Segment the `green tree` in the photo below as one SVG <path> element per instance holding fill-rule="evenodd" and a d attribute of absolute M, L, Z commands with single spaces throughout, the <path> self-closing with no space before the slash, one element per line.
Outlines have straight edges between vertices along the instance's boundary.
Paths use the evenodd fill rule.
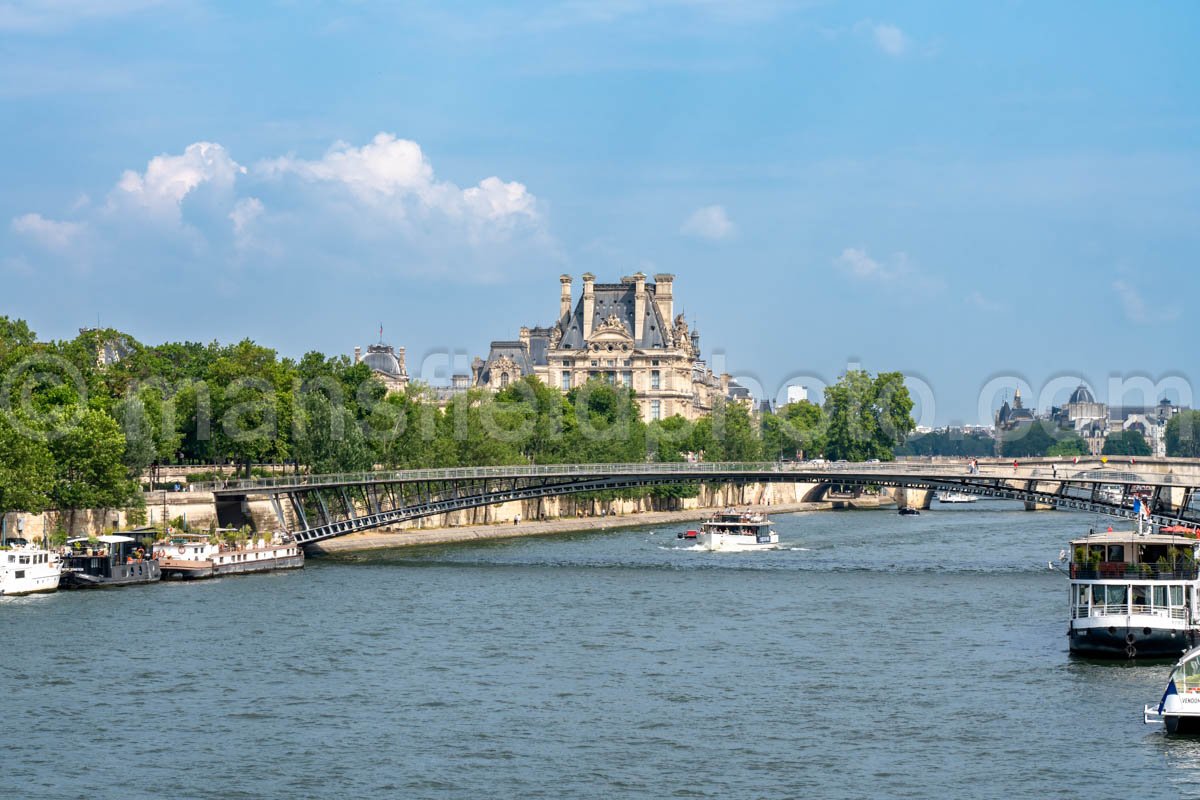
<path fill-rule="evenodd" d="M 745 404 L 737 402 L 718 402 L 713 411 L 713 430 L 720 445 L 720 460 L 743 462 L 758 461 L 762 459 L 763 448 L 758 430 Z"/>
<path fill-rule="evenodd" d="M 1090 451 L 1086 442 L 1081 438 L 1075 435 L 1071 435 L 1059 439 L 1047 449 L 1046 455 L 1050 457 L 1068 457 L 1089 455 Z"/>
<path fill-rule="evenodd" d="M 64 510 L 122 507 L 137 495 L 137 484 L 128 479 L 124 462 L 125 437 L 116 421 L 103 411 L 89 409 L 80 414 L 77 423 L 64 422 L 55 427 L 55 433 L 49 439 L 49 449 L 54 459 L 55 475 L 50 494 L 54 507 Z"/>
<path fill-rule="evenodd" d="M 20 511 L 36 513 L 48 508 L 51 502 L 49 491 L 54 478 L 54 463 L 52 454 L 41 437 L 28 435 L 26 422 L 20 420 L 16 426 L 8 413 L 0 412 L 0 515 L 7 512 Z"/>
<path fill-rule="evenodd" d="M 765 457 L 772 459 L 788 459 L 808 457 L 824 452 L 827 421 L 823 408 L 816 404 L 805 400 L 785 405 L 773 414 L 764 414 L 762 422 L 763 453 Z"/>
<path fill-rule="evenodd" d="M 894 458 L 894 448 L 901 444 L 916 425 L 911 415 L 913 404 L 900 372 L 881 373 L 873 379 L 866 371 L 852 370 L 843 375 L 838 382 L 825 390 L 825 406 L 828 422 L 825 452 L 829 458 L 859 461 L 875 458 L 888 461 Z"/>
<path fill-rule="evenodd" d="M 1200 411 L 1185 411 L 1178 413 L 1169 420 L 1167 426 L 1165 434 L 1167 457 L 1200 457 Z"/>
<path fill-rule="evenodd" d="M 357 420 L 350 411 L 332 402 L 326 394 L 318 391 L 304 394 L 299 401 L 295 418 L 294 448 L 296 460 L 314 473 L 330 473 L 367 470 L 373 466 L 372 454 Z"/>
<path fill-rule="evenodd" d="M 1152 449 L 1141 432 L 1135 429 L 1113 432 L 1106 439 L 1102 451 L 1102 455 L 1148 456 L 1152 455 Z"/>

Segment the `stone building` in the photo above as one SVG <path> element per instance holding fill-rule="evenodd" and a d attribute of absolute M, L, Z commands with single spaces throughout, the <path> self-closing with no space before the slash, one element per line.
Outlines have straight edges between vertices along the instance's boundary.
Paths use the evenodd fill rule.
<path fill-rule="evenodd" d="M 715 401 L 730 397 L 731 382 L 728 375 L 715 375 L 701 357 L 699 333 L 690 329 L 683 315 L 674 313 L 673 274 L 658 274 L 650 284 L 641 272 L 613 284 L 597 284 L 592 273 L 584 273 L 582 291 L 577 300 L 573 297 L 571 276 L 561 275 L 559 315 L 554 323 L 545 327 L 522 327 L 516 340 L 493 340 L 487 360 L 476 358 L 472 366 L 473 384 L 499 390 L 527 375 L 536 375 L 544 384 L 566 391 L 596 377 L 634 390 L 643 418 L 648 421 L 679 415 L 691 420 L 710 412 Z"/>
<path fill-rule="evenodd" d="M 367 354 L 363 357 L 361 347 L 354 348 L 354 363 L 364 363 L 371 368 L 375 376 L 386 386 L 389 393 L 404 391 L 408 385 L 409 379 L 405 363 L 405 347 L 395 349 L 390 345 L 381 343 L 367 346 Z"/>

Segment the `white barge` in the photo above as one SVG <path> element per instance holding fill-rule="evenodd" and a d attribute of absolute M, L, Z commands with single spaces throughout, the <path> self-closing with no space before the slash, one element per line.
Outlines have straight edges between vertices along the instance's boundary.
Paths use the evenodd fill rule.
<path fill-rule="evenodd" d="M 178 534 L 167 541 L 154 545 L 159 559 L 164 579 L 181 579 L 186 580 L 210 578 L 226 575 L 263 572 L 304 567 L 303 549 L 286 534 L 276 534 L 270 537 L 239 544 L 215 543 L 206 535 Z"/>
<path fill-rule="evenodd" d="M 1143 718 L 1145 723 L 1162 723 L 1167 734 L 1191 734 L 1200 733 L 1200 647 L 1191 649 L 1177 662 L 1170 675 L 1165 692 L 1157 705 L 1145 705 Z"/>
<path fill-rule="evenodd" d="M 1070 542 L 1068 635 L 1070 651 L 1085 656 L 1131 658 L 1174 658 L 1200 642 L 1200 570 L 1197 563 L 1198 541 L 1191 529 L 1165 528 L 1156 533 L 1141 533 L 1135 530 L 1098 532 Z"/>

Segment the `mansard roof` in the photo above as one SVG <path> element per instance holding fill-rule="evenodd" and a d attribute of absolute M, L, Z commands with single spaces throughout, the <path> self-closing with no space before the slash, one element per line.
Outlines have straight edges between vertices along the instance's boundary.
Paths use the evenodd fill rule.
<path fill-rule="evenodd" d="M 633 283 L 616 284 L 594 284 L 594 306 L 591 327 L 593 331 L 601 327 L 607 319 L 614 316 L 621 322 L 632 337 L 635 330 L 636 288 Z M 667 342 L 663 332 L 669 321 L 664 321 L 655 302 L 655 284 L 646 284 L 645 314 L 642 337 L 634 342 L 634 347 L 638 349 L 666 348 Z M 587 345 L 583 338 L 584 303 L 581 296 L 572 311 L 561 325 L 563 333 L 559 348 L 582 349 Z"/>
<path fill-rule="evenodd" d="M 481 382 L 486 383 L 490 381 L 491 370 L 497 361 L 507 358 L 515 364 L 519 374 L 509 376 L 513 380 L 523 376 L 533 374 L 533 366 L 526 350 L 521 341 L 492 341 L 488 358 L 480 376 Z"/>

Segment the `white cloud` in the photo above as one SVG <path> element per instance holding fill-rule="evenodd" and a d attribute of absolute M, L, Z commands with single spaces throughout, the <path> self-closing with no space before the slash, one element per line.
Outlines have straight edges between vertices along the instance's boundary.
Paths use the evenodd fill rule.
<path fill-rule="evenodd" d="M 7 0 L 0 3 L 0 31 L 27 32 L 48 32 L 64 29 L 84 21 L 118 17 L 140 12 L 166 4 L 166 0 Z"/>
<path fill-rule="evenodd" d="M 16 232 L 31 238 L 47 249 L 61 252 L 69 249 L 76 243 L 86 230 L 86 225 L 81 223 L 48 219 L 37 213 L 28 213 L 12 220 L 11 227 Z"/>
<path fill-rule="evenodd" d="M 439 213 L 452 218 L 466 218 L 502 225 L 516 218 L 534 220 L 538 217 L 535 198 L 522 183 L 504 181 L 494 176 L 483 179 L 477 186 L 462 190 L 453 183 L 438 180 L 431 165 L 416 142 L 397 138 L 390 133 L 378 133 L 369 144 L 356 148 L 344 142 L 337 143 L 320 160 L 304 160 L 288 156 L 262 162 L 255 168 L 258 173 L 271 178 L 294 176 L 309 184 L 330 184 L 345 188 L 363 206 L 401 219 L 413 213 Z"/>
<path fill-rule="evenodd" d="M 872 26 L 872 32 L 876 45 L 885 53 L 892 56 L 901 56 L 910 49 L 911 41 L 901 29 L 891 24 L 879 23 Z"/>
<path fill-rule="evenodd" d="M 846 247 L 834 261 L 835 265 L 852 279 L 870 284 L 887 286 L 890 291 L 899 291 L 903 293 L 934 293 L 942 291 L 945 287 L 944 281 L 917 268 L 905 252 L 897 252 L 885 259 L 873 258 L 864 247 Z"/>
<path fill-rule="evenodd" d="M 879 278 L 887 279 L 893 275 L 877 261 L 869 256 L 865 250 L 860 248 L 847 247 L 835 261 L 842 269 L 853 277 L 865 280 Z"/>
<path fill-rule="evenodd" d="M 1170 306 L 1150 305 L 1136 286 L 1122 278 L 1112 282 L 1112 289 L 1116 294 L 1126 317 L 1130 322 L 1140 325 L 1147 325 L 1167 323 L 1172 322 L 1179 318 L 1181 312 L 1178 306 Z"/>
<path fill-rule="evenodd" d="M 729 238 L 735 234 L 736 228 L 721 205 L 710 205 L 698 209 L 689 216 L 681 225 L 680 232 L 687 235 L 712 240 L 719 240 Z"/>
<path fill-rule="evenodd" d="M 1006 306 L 992 297 L 988 296 L 977 290 L 969 293 L 966 298 L 968 304 L 980 310 L 987 312 L 997 312 L 1005 310 Z"/>
<path fill-rule="evenodd" d="M 261 161 L 251 171 L 240 165 L 222 145 L 212 142 L 194 142 L 180 153 L 157 155 L 141 170 L 125 170 L 103 203 L 78 202 L 69 215 L 78 221 L 57 221 L 33 212 L 12 220 L 12 229 L 43 250 L 59 249 L 79 266 L 132 264 L 147 260 L 184 267 L 243 263 L 248 250 L 255 251 L 255 268 L 331 268 L 441 276 L 463 281 L 498 279 L 519 269 L 539 269 L 562 261 L 557 245 L 544 229 L 536 197 L 521 183 L 490 176 L 465 189 L 439 178 L 417 144 L 383 132 L 361 147 L 338 142 L 321 158 L 306 160 L 292 155 Z M 86 231 L 86 248 L 77 244 Z"/>
<path fill-rule="evenodd" d="M 231 190 L 238 176 L 246 173 L 246 169 L 234 161 L 220 144 L 204 142 L 190 144 L 181 155 L 159 155 L 150 160 L 144 173 L 126 170 L 109 196 L 110 208 L 138 207 L 153 215 L 178 220 L 182 203 L 187 195 L 202 185 L 209 184 L 224 190 Z"/>

